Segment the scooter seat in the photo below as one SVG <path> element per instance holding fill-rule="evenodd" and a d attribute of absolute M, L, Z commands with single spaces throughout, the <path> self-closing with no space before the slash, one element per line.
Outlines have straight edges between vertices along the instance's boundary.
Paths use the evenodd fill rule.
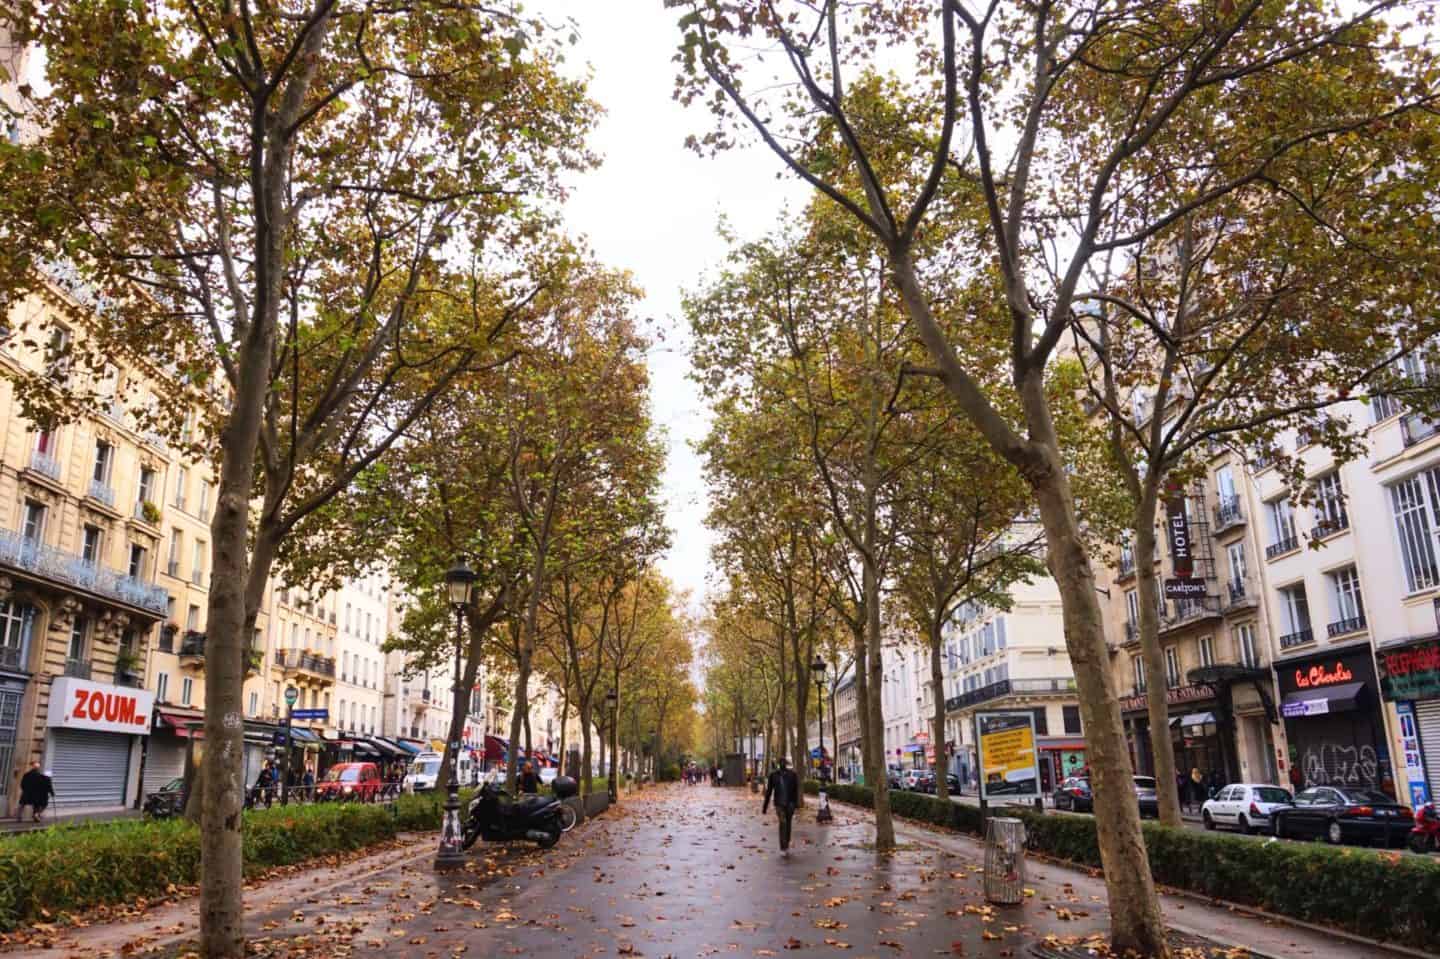
<path fill-rule="evenodd" d="M 530 812 L 540 808 L 549 804 L 552 800 L 547 797 L 532 795 L 527 795 L 521 797 L 513 803 L 511 807 L 514 811 L 521 812 Z"/>

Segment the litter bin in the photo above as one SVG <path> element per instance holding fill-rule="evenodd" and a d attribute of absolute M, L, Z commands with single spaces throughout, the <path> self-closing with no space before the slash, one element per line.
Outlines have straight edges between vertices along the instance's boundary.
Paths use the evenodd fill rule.
<path fill-rule="evenodd" d="M 985 861 L 984 892 L 987 901 L 999 904 L 1018 904 L 1023 899 L 1025 831 L 1024 823 L 1017 818 L 991 817 L 988 821 Z"/>

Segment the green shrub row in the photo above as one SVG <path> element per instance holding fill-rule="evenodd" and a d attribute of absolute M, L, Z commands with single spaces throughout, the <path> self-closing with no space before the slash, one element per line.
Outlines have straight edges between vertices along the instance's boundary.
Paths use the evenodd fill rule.
<path fill-rule="evenodd" d="M 1364 936 L 1433 951 L 1440 945 L 1440 863 L 1426 857 L 1394 855 L 1360 848 L 1333 847 L 1312 843 L 1259 841 L 1238 836 L 1169 828 L 1147 822 L 1143 827 L 1152 872 L 1157 883 L 1302 920 L 1334 926 Z M 1050 856 L 1093 868 L 1101 866 L 1095 823 L 1089 816 L 1042 815 L 1028 809 L 1012 813 L 1025 821 L 1029 847 Z M 896 816 L 976 835 L 983 829 L 979 808 L 912 792 L 890 791 L 891 807 Z M 871 808 L 874 802 L 870 788 L 843 784 L 828 788 L 831 799 Z M 805 782 L 806 792 L 819 791 L 813 780 Z"/>
<path fill-rule="evenodd" d="M 197 884 L 200 876 L 200 839 L 198 827 L 182 819 L 157 822 L 133 820 L 63 826 L 12 836 L 0 841 L 0 929 L 11 929 L 24 923 L 75 913 L 103 905 L 123 905 L 166 896 L 176 887 Z M 399 832 L 439 829 L 444 794 L 403 797 L 394 804 L 325 804 L 279 807 L 245 813 L 243 835 L 244 858 L 247 876 L 325 855 L 356 850 L 393 838 Z"/>

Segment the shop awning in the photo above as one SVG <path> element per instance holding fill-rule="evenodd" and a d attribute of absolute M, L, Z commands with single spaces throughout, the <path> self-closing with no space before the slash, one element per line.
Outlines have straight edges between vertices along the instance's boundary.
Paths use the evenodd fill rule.
<path fill-rule="evenodd" d="M 397 759 L 408 758 L 411 753 L 380 737 L 368 737 L 365 741 L 374 747 L 385 759 Z"/>
<path fill-rule="evenodd" d="M 321 740 L 310 730 L 302 727 L 297 727 L 291 726 L 291 738 L 293 743 L 302 744 L 316 743 Z"/>
<path fill-rule="evenodd" d="M 403 739 L 398 739 L 393 741 L 395 745 L 410 755 L 415 755 L 422 751 L 420 744 L 411 742 Z"/>
<path fill-rule="evenodd" d="M 1214 724 L 1217 720 L 1212 712 L 1187 714 L 1181 717 L 1180 725 L 1182 729 L 1201 726 L 1208 724 Z"/>
<path fill-rule="evenodd" d="M 1357 708 L 1358 701 L 1365 689 L 1365 683 L 1347 683 L 1316 689 L 1295 691 L 1285 695 L 1281 709 L 1282 716 L 1292 718 L 1350 711 Z"/>
<path fill-rule="evenodd" d="M 159 723 L 175 731 L 176 735 L 198 739 L 203 738 L 203 716 L 192 716 L 163 711 L 158 713 Z M 191 723 L 196 724 L 192 728 Z"/>
<path fill-rule="evenodd" d="M 486 761 L 508 759 L 509 745 L 508 741 L 497 736 L 487 735 L 485 739 L 485 746 L 484 753 Z"/>

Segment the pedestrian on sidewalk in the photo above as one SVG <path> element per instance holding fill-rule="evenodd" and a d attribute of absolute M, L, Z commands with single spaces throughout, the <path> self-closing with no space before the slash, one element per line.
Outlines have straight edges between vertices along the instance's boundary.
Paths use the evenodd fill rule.
<path fill-rule="evenodd" d="M 773 797 L 779 821 L 779 841 L 782 854 L 787 853 L 790 842 L 793 817 L 797 806 L 800 787 L 797 774 L 789 768 L 786 759 L 780 758 L 768 779 L 762 804 L 762 815 L 766 814 Z"/>
<path fill-rule="evenodd" d="M 1197 767 L 1192 767 L 1190 778 L 1191 780 L 1191 800 L 1194 806 L 1198 808 L 1204 802 L 1205 789 L 1202 775 Z"/>
<path fill-rule="evenodd" d="M 519 787 L 521 792 L 525 794 L 536 795 L 539 789 L 539 778 L 530 762 L 526 762 L 520 775 L 519 780 Z"/>
<path fill-rule="evenodd" d="M 23 820 L 23 810 L 26 805 L 31 807 L 33 821 L 39 822 L 42 814 L 55 794 L 52 780 L 48 772 L 42 772 L 38 761 L 33 761 L 29 770 L 20 780 L 20 800 L 17 821 Z"/>

